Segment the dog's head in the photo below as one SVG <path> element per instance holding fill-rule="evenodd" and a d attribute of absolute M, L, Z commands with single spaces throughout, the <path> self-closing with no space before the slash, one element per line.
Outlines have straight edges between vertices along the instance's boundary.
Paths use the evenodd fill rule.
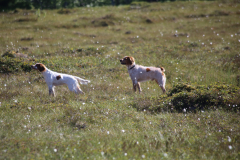
<path fill-rule="evenodd" d="M 133 57 L 127 56 L 125 57 L 124 58 L 120 60 L 120 63 L 123 65 L 131 65 L 135 63 L 135 61 Z"/>
<path fill-rule="evenodd" d="M 41 72 L 45 72 L 46 70 L 46 68 L 44 64 L 40 63 L 36 63 L 36 64 L 31 66 L 32 69 L 39 70 Z"/>

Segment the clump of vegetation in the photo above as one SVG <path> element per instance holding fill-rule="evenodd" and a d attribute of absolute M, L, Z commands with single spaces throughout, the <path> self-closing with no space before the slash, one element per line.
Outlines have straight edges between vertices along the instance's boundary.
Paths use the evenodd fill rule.
<path fill-rule="evenodd" d="M 31 65 L 30 61 L 26 60 L 27 59 L 14 58 L 6 56 L 7 57 L 1 57 L 0 60 L 0 73 L 12 73 L 21 71 L 28 72 L 31 70 Z"/>
<path fill-rule="evenodd" d="M 27 58 L 28 56 L 26 54 L 20 53 L 17 51 L 12 51 L 10 50 L 6 52 L 1 56 L 4 57 L 8 57 L 17 58 L 15 57 L 23 58 Z"/>
<path fill-rule="evenodd" d="M 26 17 L 28 18 L 21 18 L 14 20 L 17 22 L 35 22 L 39 20 L 36 18 L 32 18 Z"/>
<path fill-rule="evenodd" d="M 187 15 L 186 18 L 198 18 L 203 17 L 201 18 L 205 17 L 220 16 L 227 16 L 231 13 L 230 12 L 218 10 L 215 10 L 215 11 L 209 14 L 202 14 L 202 13 L 197 15 L 193 14 L 194 15 Z"/>
<path fill-rule="evenodd" d="M 85 55 L 88 56 L 99 54 L 104 54 L 102 53 L 106 52 L 106 48 L 104 47 L 88 47 L 84 48 L 80 48 L 76 49 L 77 52 L 81 52 L 80 53 Z"/>
<path fill-rule="evenodd" d="M 146 2 L 141 2 L 135 1 L 131 3 L 130 8 L 131 9 L 140 9 L 145 8 L 150 6 L 150 4 Z"/>
<path fill-rule="evenodd" d="M 73 10 L 63 8 L 61 9 L 56 13 L 63 14 L 68 14 L 72 13 Z"/>
<path fill-rule="evenodd" d="M 110 25 L 114 25 L 115 24 L 114 21 L 116 21 L 118 18 L 113 15 L 115 14 L 108 14 L 104 16 L 103 17 L 97 18 L 93 20 L 92 21 L 91 23 L 96 27 L 106 27 Z"/>
<path fill-rule="evenodd" d="M 25 37 L 20 39 L 22 41 L 30 41 L 34 39 L 33 37 Z"/>
<path fill-rule="evenodd" d="M 196 85 L 196 86 L 184 83 L 181 83 L 176 85 L 171 89 L 167 95 L 164 95 L 157 98 L 147 99 L 146 98 L 139 100 L 132 105 L 138 109 L 143 110 L 147 110 L 155 112 L 168 111 L 175 112 L 173 111 L 182 112 L 202 110 L 208 110 L 220 108 L 224 110 L 233 111 L 239 111 L 240 107 L 240 102 L 239 98 L 240 92 L 240 88 L 230 85 L 221 84 L 207 85 L 209 86 L 203 85 Z"/>
<path fill-rule="evenodd" d="M 181 84 L 178 84 L 169 91 L 168 95 L 171 96 L 174 94 L 176 94 L 184 91 L 191 92 L 191 91 L 196 89 L 196 88 L 188 84 L 183 83 L 179 83 Z"/>
<path fill-rule="evenodd" d="M 28 55 L 21 53 L 20 53 L 17 51 L 12 51 L 10 50 L 6 52 L 0 57 L 0 73 L 10 73 L 25 72 L 30 72 L 31 69 L 32 61 L 35 61 L 36 59 L 29 58 Z M 44 60 L 37 60 L 38 62 L 42 62 Z"/>

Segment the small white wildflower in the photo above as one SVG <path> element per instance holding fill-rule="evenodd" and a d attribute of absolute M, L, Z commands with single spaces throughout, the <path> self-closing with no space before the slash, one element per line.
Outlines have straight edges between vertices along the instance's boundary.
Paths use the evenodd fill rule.
<path fill-rule="evenodd" d="M 126 130 L 122 130 L 123 134 L 125 131 Z"/>
<path fill-rule="evenodd" d="M 145 158 L 145 155 L 142 155 L 142 158 Z"/>
<path fill-rule="evenodd" d="M 125 156 L 127 156 L 127 153 L 124 153 Z"/>
<path fill-rule="evenodd" d="M 228 135 L 228 142 L 231 142 L 231 139 Z"/>
<path fill-rule="evenodd" d="M 54 149 L 54 152 L 57 152 L 57 149 Z"/>
<path fill-rule="evenodd" d="M 231 151 L 232 147 L 232 146 L 230 145 L 228 146 Z"/>
<path fill-rule="evenodd" d="M 102 157 L 104 154 L 104 152 L 101 152 Z"/>

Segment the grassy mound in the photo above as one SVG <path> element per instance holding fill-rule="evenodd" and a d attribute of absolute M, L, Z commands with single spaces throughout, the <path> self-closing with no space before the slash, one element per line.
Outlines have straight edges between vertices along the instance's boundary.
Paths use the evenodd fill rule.
<path fill-rule="evenodd" d="M 240 92 L 240 88 L 234 86 L 222 84 L 205 85 L 199 86 L 201 85 L 190 85 L 185 83 L 181 83 L 176 85 L 171 89 L 167 95 L 164 95 L 157 98 L 148 98 L 137 100 L 137 102 L 134 102 L 133 106 L 140 110 L 147 110 L 153 112 L 169 111 L 173 112 L 175 111 L 180 112 L 184 112 L 200 110 L 208 110 L 220 108 L 225 110 L 232 111 L 239 111 L 240 107 L 240 102 L 239 98 Z"/>
<path fill-rule="evenodd" d="M 41 62 L 45 62 L 44 60 L 34 59 L 28 57 L 28 55 L 21 53 L 8 50 L 10 51 L 5 52 L 0 58 L 0 73 L 11 73 L 26 72 L 30 72 L 31 70 L 31 65 L 36 62 L 32 62 L 34 61 Z"/>
<path fill-rule="evenodd" d="M 21 59 L 16 59 L 8 57 L 1 57 L 0 60 L 0 73 L 11 73 L 21 71 L 29 72 L 31 69 L 29 61 L 28 61 Z"/>

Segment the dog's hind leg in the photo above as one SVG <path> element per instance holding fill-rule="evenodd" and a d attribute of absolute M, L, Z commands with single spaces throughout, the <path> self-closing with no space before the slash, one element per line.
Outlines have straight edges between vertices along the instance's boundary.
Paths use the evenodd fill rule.
<path fill-rule="evenodd" d="M 159 87 L 162 89 L 163 93 L 167 92 L 166 91 L 165 86 L 165 84 L 162 84 L 164 83 L 160 80 L 155 80 Z"/>
<path fill-rule="evenodd" d="M 80 94 L 78 93 L 83 94 L 85 93 L 81 90 L 81 89 L 79 85 L 77 83 L 73 85 L 68 85 L 69 90 L 73 92 L 75 92 L 75 94 Z"/>
<path fill-rule="evenodd" d="M 75 93 L 77 94 L 81 93 L 79 94 L 86 94 L 81 90 L 80 86 L 77 86 Z"/>

